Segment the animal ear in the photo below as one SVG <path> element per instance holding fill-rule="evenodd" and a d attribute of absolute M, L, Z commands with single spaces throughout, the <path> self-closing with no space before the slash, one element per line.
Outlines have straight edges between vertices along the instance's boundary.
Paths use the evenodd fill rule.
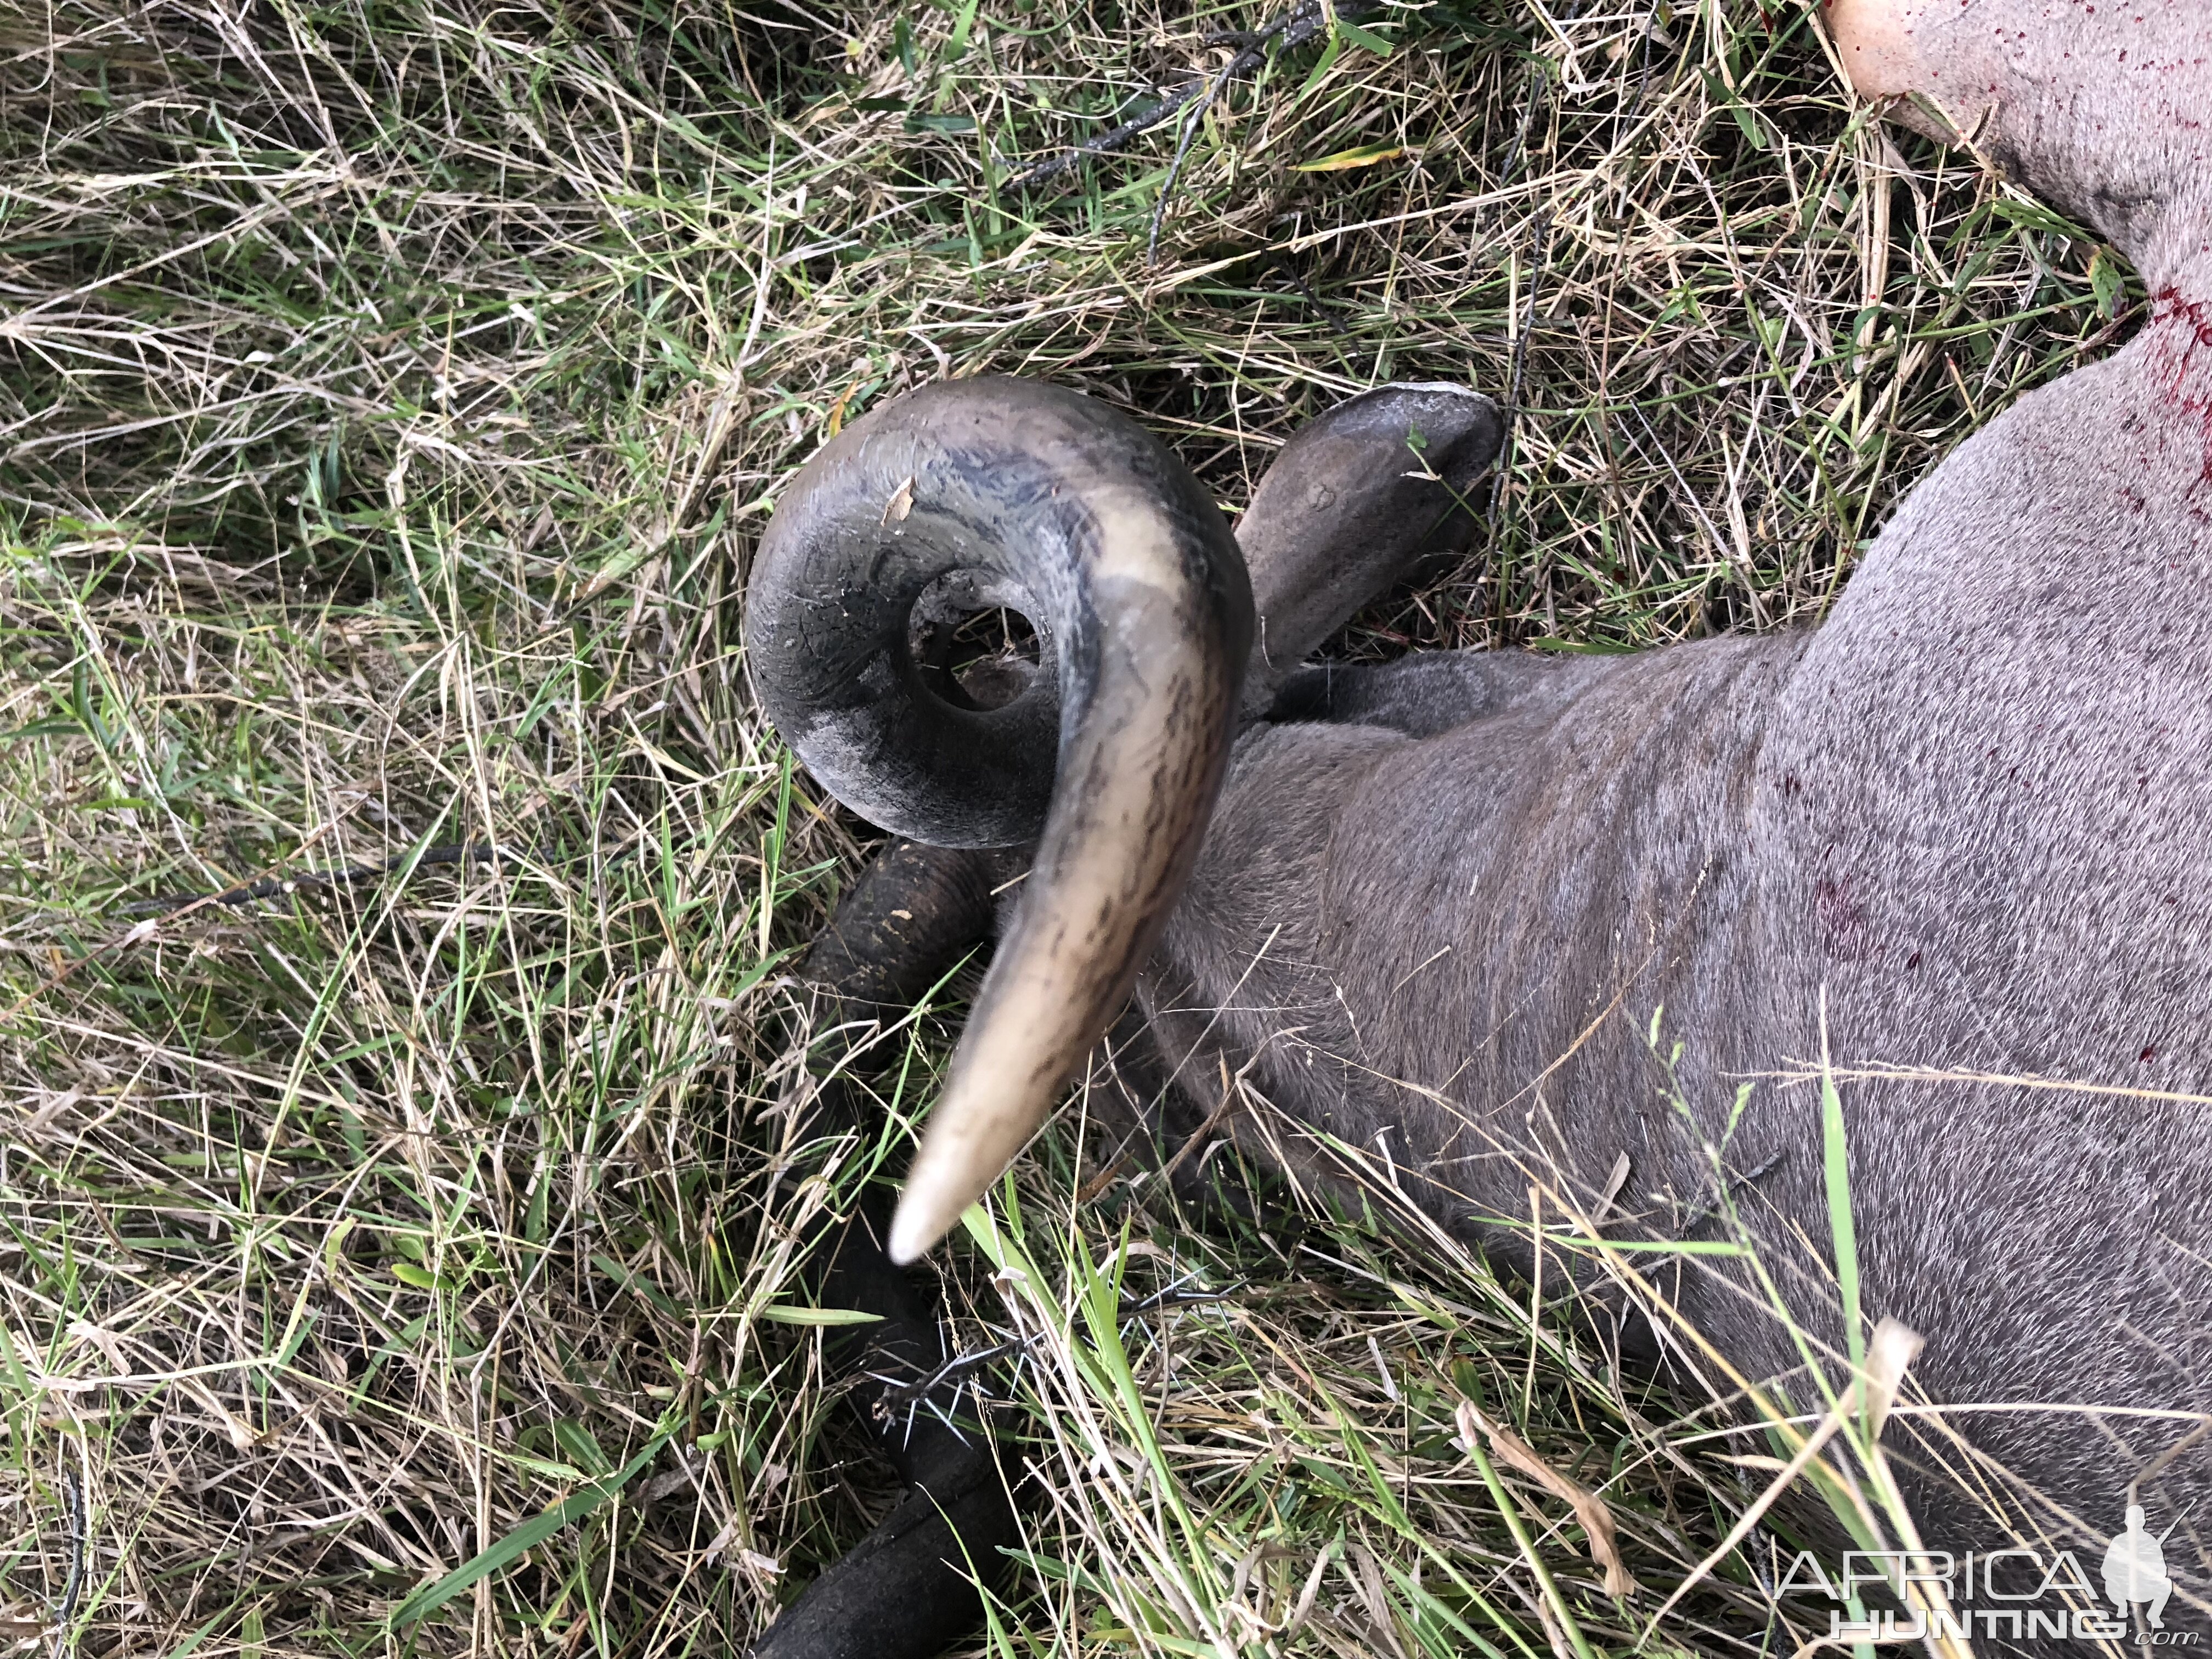
<path fill-rule="evenodd" d="M 1492 400 L 1457 384 L 1391 384 L 1357 396 L 1301 428 L 1276 456 L 1236 529 L 1252 584 L 1258 626 L 1245 680 L 1243 708 L 1248 715 L 1265 708 L 1280 679 L 1367 603 L 1405 578 L 1425 553 L 1450 553 L 1465 544 L 1475 525 L 1471 489 L 1494 461 L 1503 439 L 1503 421 Z"/>

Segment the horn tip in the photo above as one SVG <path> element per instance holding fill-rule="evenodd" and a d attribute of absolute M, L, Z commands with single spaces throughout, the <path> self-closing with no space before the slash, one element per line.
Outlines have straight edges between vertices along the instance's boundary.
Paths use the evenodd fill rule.
<path fill-rule="evenodd" d="M 891 1261 L 900 1267 L 910 1266 L 920 1260 L 945 1237 L 957 1215 L 941 1215 L 942 1206 L 929 1201 L 930 1194 L 917 1192 L 911 1186 L 901 1194 L 890 1226 L 886 1251 Z"/>

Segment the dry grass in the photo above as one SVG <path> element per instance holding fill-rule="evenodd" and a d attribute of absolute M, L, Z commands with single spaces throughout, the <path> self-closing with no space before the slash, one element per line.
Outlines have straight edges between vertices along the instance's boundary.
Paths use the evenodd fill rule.
<path fill-rule="evenodd" d="M 865 852 L 868 833 L 795 777 L 744 691 L 733 597 L 775 489 L 833 425 L 917 380 L 988 369 L 1049 375 L 1133 409 L 1234 508 L 1285 432 L 1344 393 L 1389 377 L 1468 379 L 1520 408 L 1487 541 L 1462 569 L 1362 619 L 1345 651 L 1450 643 L 1600 648 L 1814 618 L 1900 490 L 2023 390 L 2105 349 L 2139 297 L 2109 252 L 1850 107 L 1799 6 L 1436 0 L 1368 18 L 1395 49 L 1304 47 L 1205 114 L 1148 266 L 1145 242 L 1176 134 L 1164 128 L 1053 195 L 1001 189 L 1014 167 L 1104 126 L 1151 85 L 1221 61 L 1259 9 L 1012 0 L 736 9 L 459 0 L 64 0 L 0 11 L 0 1091 L 2 1593 L 32 1634 L 63 1595 L 72 1479 L 88 1495 L 84 1582 L 60 1638 L 93 1653 L 656 1655 L 732 1652 L 887 1497 L 820 1373 L 817 1331 L 775 1316 L 794 1290 L 796 1229 L 906 1140 L 947 1033 L 938 1010 L 916 1021 L 882 1140 L 816 1168 L 776 1102 L 798 1053 L 775 976 Z M 1033 1528 L 1032 1598 L 989 1639 L 1003 1651 L 1577 1654 L 1626 1649 L 1662 1597 L 1607 1601 L 1563 1504 L 1454 1443 L 1456 1404 L 1470 1396 L 1613 1503 L 1638 1577 L 1662 1587 L 1721 1535 L 1746 1489 L 1547 1308 L 1455 1257 L 1322 1216 L 1268 1232 L 1192 1226 L 1121 1189 L 1085 1206 L 1079 1112 L 1000 1203 L 1031 1280 L 1002 1291 L 972 1245 L 950 1268 L 968 1319 L 1042 1332 L 1023 1366 L 997 1376 L 1003 1431 L 1058 1473 Z M 141 920 L 133 900 L 392 857 L 471 836 L 511 850 L 501 862 Z M 1654 1645 L 1722 1654 L 1785 1643 L 1742 1555 L 1663 1621 Z M 1092 1274 L 1231 1293 L 1119 1324 Z M 426 1613 L 420 1589 L 473 1561 L 483 1572 Z"/>

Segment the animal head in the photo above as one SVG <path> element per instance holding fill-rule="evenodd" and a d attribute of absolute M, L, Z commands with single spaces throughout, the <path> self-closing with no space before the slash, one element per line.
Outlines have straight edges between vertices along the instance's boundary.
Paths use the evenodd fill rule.
<path fill-rule="evenodd" d="M 974 1008 L 893 1228 L 892 1254 L 908 1260 L 927 1248 L 1006 1166 L 1125 999 L 1194 862 L 1239 720 L 1264 711 L 1280 678 L 1366 599 L 1395 580 L 1496 451 L 1499 422 L 1488 402 L 1457 386 L 1394 386 L 1352 399 L 1285 447 L 1234 537 L 1206 493 L 1158 444 L 1102 404 L 1047 386 L 981 379 L 933 386 L 871 413 L 809 462 L 779 507 L 754 567 L 745 626 L 752 676 L 766 712 L 824 787 L 866 818 L 926 842 L 960 848 L 1036 843 L 1033 870 Z M 2156 283 L 2201 254 L 2204 128 L 2191 93 L 2203 84 L 2202 0 L 1831 0 L 1829 21 L 1850 75 L 1868 95 L 1917 99 L 1901 109 L 1923 128 L 1967 144 L 2120 240 Z M 1045 658 L 1031 683 L 1000 708 L 970 708 L 915 652 L 927 622 L 957 605 L 1012 605 L 1036 626 Z"/>
<path fill-rule="evenodd" d="M 892 1230 L 892 1255 L 909 1261 L 933 1244 L 1012 1159 L 1123 1002 L 1196 858 L 1240 716 L 1368 599 L 1404 575 L 1445 525 L 1466 528 L 1465 493 L 1494 457 L 1502 428 L 1490 401 L 1455 386 L 1385 386 L 1343 404 L 1285 445 L 1234 534 L 1206 493 L 1158 443 L 1102 403 L 1047 385 L 988 378 L 932 385 L 869 414 L 809 461 L 779 507 L 750 575 L 745 629 L 750 672 L 765 711 L 825 788 L 870 822 L 936 846 L 1036 845 L 1032 870 L 973 1008 Z M 1008 704 L 973 708 L 917 654 L 918 625 L 951 590 L 971 607 L 1006 605 L 1027 616 L 1041 637 L 1041 671 Z"/>

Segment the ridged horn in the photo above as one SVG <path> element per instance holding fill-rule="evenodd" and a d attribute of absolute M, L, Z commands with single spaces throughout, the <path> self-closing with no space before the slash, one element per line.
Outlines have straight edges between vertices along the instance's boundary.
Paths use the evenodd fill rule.
<path fill-rule="evenodd" d="M 1033 381 L 981 379 L 933 385 L 879 407 L 826 446 L 793 481 L 764 536 L 750 582 L 744 634 L 753 685 L 775 727 L 826 789 L 866 819 L 923 842 L 954 847 L 1038 843 L 1030 876 L 976 1000 L 893 1223 L 890 1254 L 908 1262 L 933 1245 L 1012 1160 L 1121 1006 L 1194 860 L 1225 763 L 1253 629 L 1249 587 L 1235 540 L 1207 494 L 1156 441 L 1103 404 Z M 916 605 L 950 580 L 981 603 L 1011 605 L 1037 629 L 1044 672 L 1003 708 L 963 708 L 933 686 L 911 647 Z"/>

